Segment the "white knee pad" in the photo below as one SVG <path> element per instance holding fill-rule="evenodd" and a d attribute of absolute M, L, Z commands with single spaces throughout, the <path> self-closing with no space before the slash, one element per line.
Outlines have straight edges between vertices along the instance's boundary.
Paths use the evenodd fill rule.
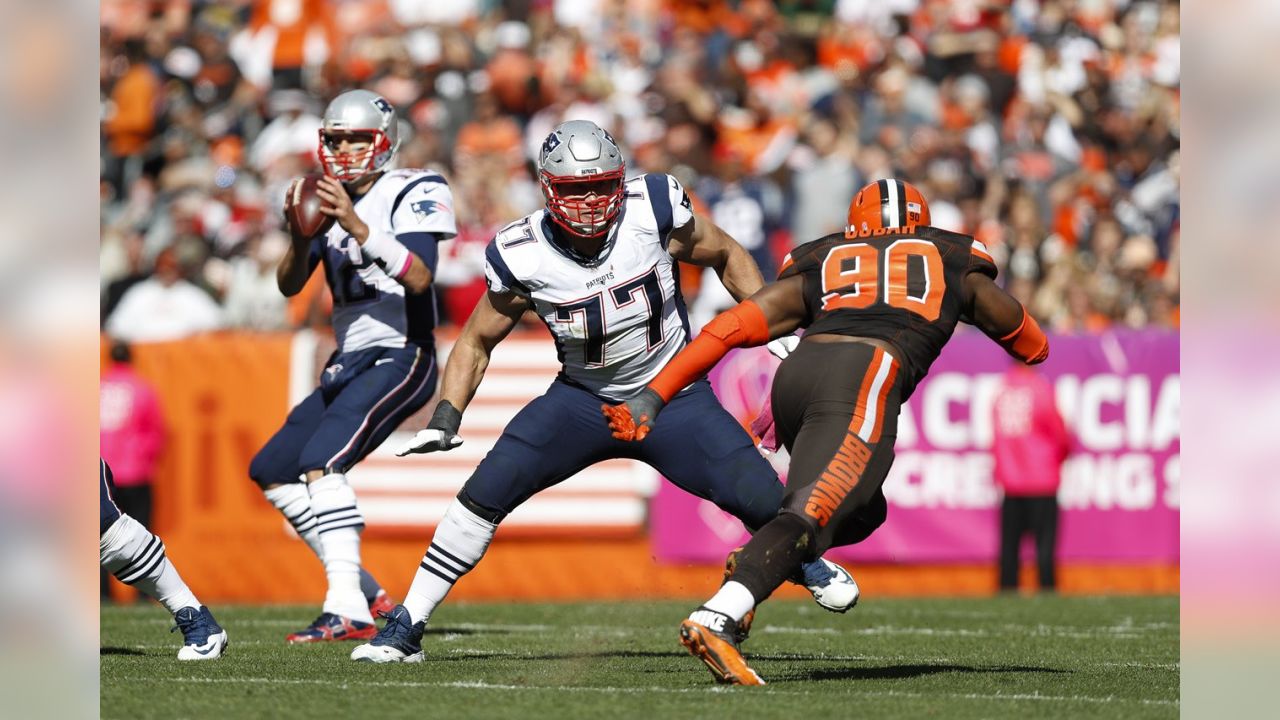
<path fill-rule="evenodd" d="M 321 534 L 335 530 L 346 528 L 355 528 L 358 532 L 364 528 L 364 519 L 356 504 L 356 495 L 343 474 L 333 473 L 322 477 L 308 485 L 311 502 L 311 509 L 317 522 L 317 529 Z"/>

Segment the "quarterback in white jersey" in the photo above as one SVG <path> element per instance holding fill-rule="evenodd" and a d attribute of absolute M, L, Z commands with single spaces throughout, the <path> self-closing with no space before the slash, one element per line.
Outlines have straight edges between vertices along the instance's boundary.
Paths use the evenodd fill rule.
<path fill-rule="evenodd" d="M 404 604 L 395 608 L 375 640 L 353 650 L 352 659 L 377 662 L 412 662 L 422 659 L 421 638 L 425 622 L 456 581 L 480 560 L 501 520 L 527 498 L 604 459 L 627 457 L 643 460 L 680 488 L 711 501 L 753 529 L 775 516 L 784 491 L 775 473 L 755 448 L 752 439 L 719 404 L 706 381 L 695 382 L 674 398 L 664 413 L 680 408 L 642 445 L 616 441 L 600 419 L 601 403 L 637 392 L 689 341 L 689 327 L 678 280 L 677 260 L 713 268 L 734 298 L 744 297 L 764 285 L 760 272 L 747 252 L 708 219 L 693 212 L 682 185 L 669 175 L 649 174 L 626 182 L 622 153 L 608 133 L 589 121 L 569 121 L 554 129 L 542 146 L 538 165 L 547 207 L 501 230 L 486 250 L 488 291 L 470 317 L 449 358 L 438 405 L 431 421 L 400 454 L 456 448 L 462 413 L 478 388 L 492 351 L 529 308 L 538 313 L 555 338 L 563 369 L 546 393 L 521 409 L 449 506 L 418 569 Z M 801 579 L 823 606 L 843 612 L 856 601 L 857 589 L 843 569 L 819 559 L 807 566 Z"/>
<path fill-rule="evenodd" d="M 299 293 L 317 266 L 322 265 L 333 299 L 333 325 L 339 347 L 327 363 L 318 388 L 292 410 L 284 424 L 253 459 L 248 473 L 324 563 L 329 587 L 321 614 L 309 627 L 286 636 L 291 643 L 370 638 L 376 631 L 371 614 L 394 607 L 377 582 L 360 567 L 359 541 L 364 522 L 345 474 L 432 396 L 437 380 L 433 334 L 437 314 L 430 286 L 436 267 L 437 243 L 456 235 L 451 193 L 443 177 L 433 171 L 388 169 L 399 142 L 395 113 L 386 99 L 359 89 L 338 96 L 325 111 L 318 153 L 326 175 L 318 185 L 322 212 L 336 219 L 331 228 L 319 237 L 296 237 L 276 272 L 280 288 L 287 297 Z"/>
<path fill-rule="evenodd" d="M 370 239 L 377 235 L 400 243 L 409 251 L 385 260 L 368 251 L 368 239 L 362 244 L 345 228 L 336 222 L 320 240 L 311 244 L 307 263 L 313 267 L 322 261 L 334 304 L 332 323 L 341 352 L 353 352 L 373 347 L 404 347 L 409 343 L 431 347 L 437 315 L 433 294 L 425 285 L 407 282 L 407 274 L 414 269 L 410 259 L 416 256 L 428 272 L 434 272 L 437 242 L 457 235 L 451 193 L 445 179 L 436 172 L 414 169 L 387 171 L 354 201 L 354 212 L 368 225 Z"/>

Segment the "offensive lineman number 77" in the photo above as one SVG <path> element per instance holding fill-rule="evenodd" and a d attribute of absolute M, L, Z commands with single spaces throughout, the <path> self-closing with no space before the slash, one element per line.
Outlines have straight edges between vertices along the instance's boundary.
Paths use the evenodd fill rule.
<path fill-rule="evenodd" d="M 892 307 L 912 312 L 931 322 L 939 317 L 945 284 L 942 259 L 934 243 L 916 239 L 902 239 L 890 244 L 882 253 L 869 244 L 861 243 L 839 245 L 829 251 L 822 265 L 822 311 L 842 309 L 865 309 L 880 300 Z M 911 256 L 921 258 L 923 270 L 923 291 L 913 296 L 908 290 L 908 269 Z"/>

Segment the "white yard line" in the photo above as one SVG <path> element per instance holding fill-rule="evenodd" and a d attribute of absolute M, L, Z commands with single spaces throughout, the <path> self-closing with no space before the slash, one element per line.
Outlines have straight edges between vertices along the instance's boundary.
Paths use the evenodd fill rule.
<path fill-rule="evenodd" d="M 820 628 L 800 627 L 770 624 L 752 630 L 758 633 L 769 634 L 826 635 L 834 636 L 847 635 L 910 635 L 956 637 L 994 637 L 1014 635 L 1023 636 L 1083 639 L 1137 639 L 1145 637 L 1148 631 L 1161 629 L 1144 626 L 1097 628 L 1093 629 L 1044 625 L 1005 625 L 1000 627 L 971 629 L 959 628 L 901 627 L 889 625 L 855 628 Z"/>
<path fill-rule="evenodd" d="M 716 693 L 733 692 L 733 687 L 711 686 L 699 688 L 635 687 L 531 686 L 487 683 L 480 681 L 457 681 L 443 682 L 354 680 L 349 682 L 336 682 L 331 679 L 297 679 L 230 677 L 226 678 L 190 677 L 135 677 L 115 677 L 112 681 L 144 683 L 170 683 L 179 682 L 221 684 L 304 685 L 315 685 L 341 689 L 365 687 L 444 688 L 507 691 L 528 691 L 618 694 L 665 694 Z M 1181 701 L 1132 698 L 1029 694 L 935 693 L 920 693 L 897 691 L 848 692 L 848 695 L 866 697 L 897 697 L 923 699 L 962 699 L 969 700 L 1073 702 L 1101 704 L 1113 703 L 1170 706 L 1177 706 Z M 753 692 L 780 695 L 830 695 L 830 688 L 819 691 L 802 691 L 782 690 L 766 686 Z"/>
<path fill-rule="evenodd" d="M 1133 661 L 1127 662 L 1109 662 L 1097 663 L 1097 665 L 1104 667 L 1122 667 L 1144 669 L 1152 669 L 1180 671 L 1180 663 L 1149 663 Z"/>

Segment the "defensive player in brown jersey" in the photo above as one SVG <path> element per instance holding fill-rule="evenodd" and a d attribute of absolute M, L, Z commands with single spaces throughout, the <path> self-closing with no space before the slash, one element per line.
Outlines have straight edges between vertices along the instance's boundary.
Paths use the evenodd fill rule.
<path fill-rule="evenodd" d="M 791 456 L 786 494 L 778 515 L 756 533 L 740 552 L 722 589 L 680 624 L 681 642 L 709 667 L 718 681 L 750 686 L 764 682 L 746 663 L 738 647 L 745 618 L 804 562 L 833 547 L 860 543 L 884 522 L 888 510 L 881 487 L 893 460 L 899 410 L 939 354 L 959 321 L 972 323 L 1017 358 L 1031 365 L 1048 356 L 1047 338 L 1022 305 L 993 282 L 998 271 L 980 241 L 930 226 L 928 202 L 914 186 L 891 178 L 866 185 L 852 200 L 845 231 L 802 245 L 785 260 L 778 280 L 714 319 L 644 390 L 626 403 L 602 408 L 616 438 L 639 441 L 646 436 L 669 398 L 714 366 L 731 348 L 757 346 L 801 328 L 807 329 L 796 350 L 779 367 L 772 386 L 772 406 L 778 437 Z"/>

